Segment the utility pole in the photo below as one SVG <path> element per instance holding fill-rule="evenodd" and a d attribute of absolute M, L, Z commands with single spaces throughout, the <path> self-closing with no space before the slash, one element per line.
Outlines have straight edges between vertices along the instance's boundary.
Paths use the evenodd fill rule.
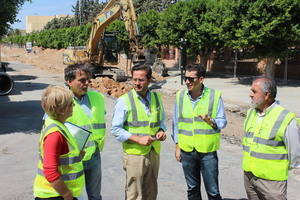
<path fill-rule="evenodd" d="M 82 23 L 82 6 L 81 3 L 82 5 L 82 0 L 79 0 L 79 24 L 81 27 Z"/>
<path fill-rule="evenodd" d="M 179 63 L 181 64 L 179 64 L 181 72 L 181 85 L 183 85 L 184 71 L 185 73 L 187 61 L 186 46 L 186 39 L 182 38 L 179 40 L 181 41 L 180 56 L 180 61 Z"/>
<path fill-rule="evenodd" d="M 235 57 L 234 58 L 234 70 L 233 77 L 236 78 L 237 76 L 236 77 L 237 65 L 237 54 L 238 50 L 234 50 Z"/>
<path fill-rule="evenodd" d="M 288 74 L 287 76 L 288 72 L 288 57 L 286 54 L 285 58 L 284 73 L 284 83 L 287 84 L 287 80 L 288 76 L 287 78 Z"/>

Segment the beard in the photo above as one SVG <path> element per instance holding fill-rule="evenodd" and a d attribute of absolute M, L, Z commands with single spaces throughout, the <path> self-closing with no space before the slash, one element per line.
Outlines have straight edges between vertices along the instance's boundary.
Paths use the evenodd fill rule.
<path fill-rule="evenodd" d="M 252 99 L 251 104 L 251 108 L 255 108 L 255 109 L 262 105 L 264 103 L 264 99 L 260 99 L 254 102 Z"/>

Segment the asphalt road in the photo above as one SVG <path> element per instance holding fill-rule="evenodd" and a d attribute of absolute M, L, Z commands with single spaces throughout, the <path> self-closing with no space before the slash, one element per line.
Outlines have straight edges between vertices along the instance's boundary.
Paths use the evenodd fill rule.
<path fill-rule="evenodd" d="M 8 72 L 15 81 L 15 87 L 13 93 L 8 96 L 0 96 L 0 192 L 2 200 L 28 200 L 33 199 L 32 194 L 32 185 L 36 170 L 38 156 L 37 152 L 39 132 L 41 127 L 41 120 L 43 113 L 40 104 L 40 99 L 42 91 L 50 84 L 63 85 L 63 76 L 49 73 L 38 69 L 34 67 L 17 63 L 10 63 Z M 114 139 L 109 130 L 115 100 L 109 97 L 106 98 L 107 112 L 107 123 L 108 127 L 106 143 L 102 156 L 102 168 L 103 172 L 102 189 L 103 200 L 117 200 L 124 199 L 124 181 L 125 175 L 122 169 L 122 153 L 121 144 Z M 223 139 L 221 149 L 218 153 L 219 157 L 220 188 L 223 198 L 229 200 L 235 200 L 246 199 L 243 184 L 243 177 L 241 167 L 241 154 L 242 150 L 240 146 L 231 144 Z M 181 200 L 186 199 L 186 187 L 180 163 L 176 162 L 174 158 L 174 144 L 169 136 L 166 142 L 164 142 L 161 157 L 161 161 L 159 177 L 159 189 L 158 200 Z M 300 181 L 295 180 L 293 175 L 288 182 L 288 199 L 293 200 L 300 199 L 299 190 Z M 171 122 L 168 118 L 168 133 L 170 136 L 171 126 Z M 205 192 L 203 190 L 203 199 L 207 199 Z"/>

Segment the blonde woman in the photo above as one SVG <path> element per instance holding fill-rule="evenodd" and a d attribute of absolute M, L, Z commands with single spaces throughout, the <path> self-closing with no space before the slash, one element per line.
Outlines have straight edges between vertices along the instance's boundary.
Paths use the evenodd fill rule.
<path fill-rule="evenodd" d="M 75 140 L 64 125 L 65 120 L 72 115 L 73 107 L 73 94 L 67 89 L 60 86 L 49 86 L 45 91 L 42 96 L 41 104 L 44 111 L 49 117 L 45 120 L 44 127 L 41 133 L 39 144 L 39 151 L 40 159 L 38 165 L 38 171 L 34 183 L 34 195 L 36 200 L 42 199 L 53 200 L 57 200 L 61 199 L 66 200 L 72 200 L 80 196 L 82 188 L 84 187 L 84 178 L 83 167 L 81 159 L 82 156 Z"/>

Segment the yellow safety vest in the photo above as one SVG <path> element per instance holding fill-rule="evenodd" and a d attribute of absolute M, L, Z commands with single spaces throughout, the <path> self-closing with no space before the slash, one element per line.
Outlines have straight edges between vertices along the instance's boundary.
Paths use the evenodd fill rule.
<path fill-rule="evenodd" d="M 98 147 L 100 151 L 103 149 L 104 144 L 105 130 L 106 126 L 105 121 L 105 107 L 104 96 L 100 93 L 93 91 L 88 91 L 87 93 L 88 99 L 90 103 L 91 108 L 92 116 L 91 118 L 85 114 L 84 110 L 81 107 L 77 102 L 78 101 L 74 100 L 72 101 L 76 104 L 73 108 L 73 112 L 72 116 L 65 120 L 92 132 L 91 136 L 90 136 L 86 145 L 85 151 L 85 155 L 83 159 L 83 161 L 85 161 L 90 160 L 92 156 Z"/>
<path fill-rule="evenodd" d="M 206 114 L 212 118 L 216 118 L 219 101 L 221 94 L 221 92 L 205 87 L 201 99 L 197 103 L 197 104 L 193 109 L 193 106 L 188 95 L 188 91 L 184 90 L 178 91 L 176 95 L 177 108 L 178 112 L 178 144 L 181 149 L 187 152 L 191 152 L 194 148 L 198 152 L 204 153 L 213 152 L 219 149 L 220 143 L 220 130 L 216 130 L 214 129 L 200 118 L 199 115 L 204 115 Z"/>
<path fill-rule="evenodd" d="M 288 166 L 289 168 L 288 152 L 284 143 L 284 135 L 287 127 L 291 121 L 295 118 L 295 114 L 290 112 L 286 110 L 282 107 L 278 105 L 274 105 L 274 107 L 270 108 L 262 120 L 258 120 L 258 115 L 255 109 L 248 110 L 247 116 L 244 123 L 244 128 L 245 134 L 243 138 L 243 170 L 247 172 L 252 172 L 256 176 L 263 179 L 280 181 L 287 180 L 288 176 Z"/>
<path fill-rule="evenodd" d="M 80 156 L 80 150 L 79 150 L 75 140 L 64 125 L 61 123 L 48 117 L 45 122 L 45 127 L 42 131 L 39 142 L 39 154 L 40 158 L 38 164 L 38 172 L 35 179 L 33 188 L 35 197 L 43 198 L 47 198 L 61 196 L 51 185 L 44 176 L 43 171 L 43 167 L 44 149 L 43 149 L 45 137 L 51 133 L 58 131 L 62 134 L 67 141 L 69 152 L 59 157 L 59 163 L 58 170 L 61 175 L 61 177 L 68 188 L 72 193 L 74 197 L 79 197 L 84 186 L 85 180 L 84 176 L 83 165 Z"/>
<path fill-rule="evenodd" d="M 163 107 L 160 94 L 154 92 L 150 92 L 150 113 L 149 117 L 138 97 L 138 95 L 134 89 L 121 97 L 125 102 L 127 110 L 127 118 L 124 124 L 124 129 L 131 133 L 132 135 L 143 136 L 148 136 L 146 135 L 154 136 L 158 132 L 162 118 Z M 128 154 L 145 155 L 149 153 L 152 147 L 159 155 L 160 151 L 160 141 L 154 141 L 151 145 L 147 146 L 140 145 L 136 143 L 128 141 L 123 142 L 123 147 L 124 151 Z"/>

